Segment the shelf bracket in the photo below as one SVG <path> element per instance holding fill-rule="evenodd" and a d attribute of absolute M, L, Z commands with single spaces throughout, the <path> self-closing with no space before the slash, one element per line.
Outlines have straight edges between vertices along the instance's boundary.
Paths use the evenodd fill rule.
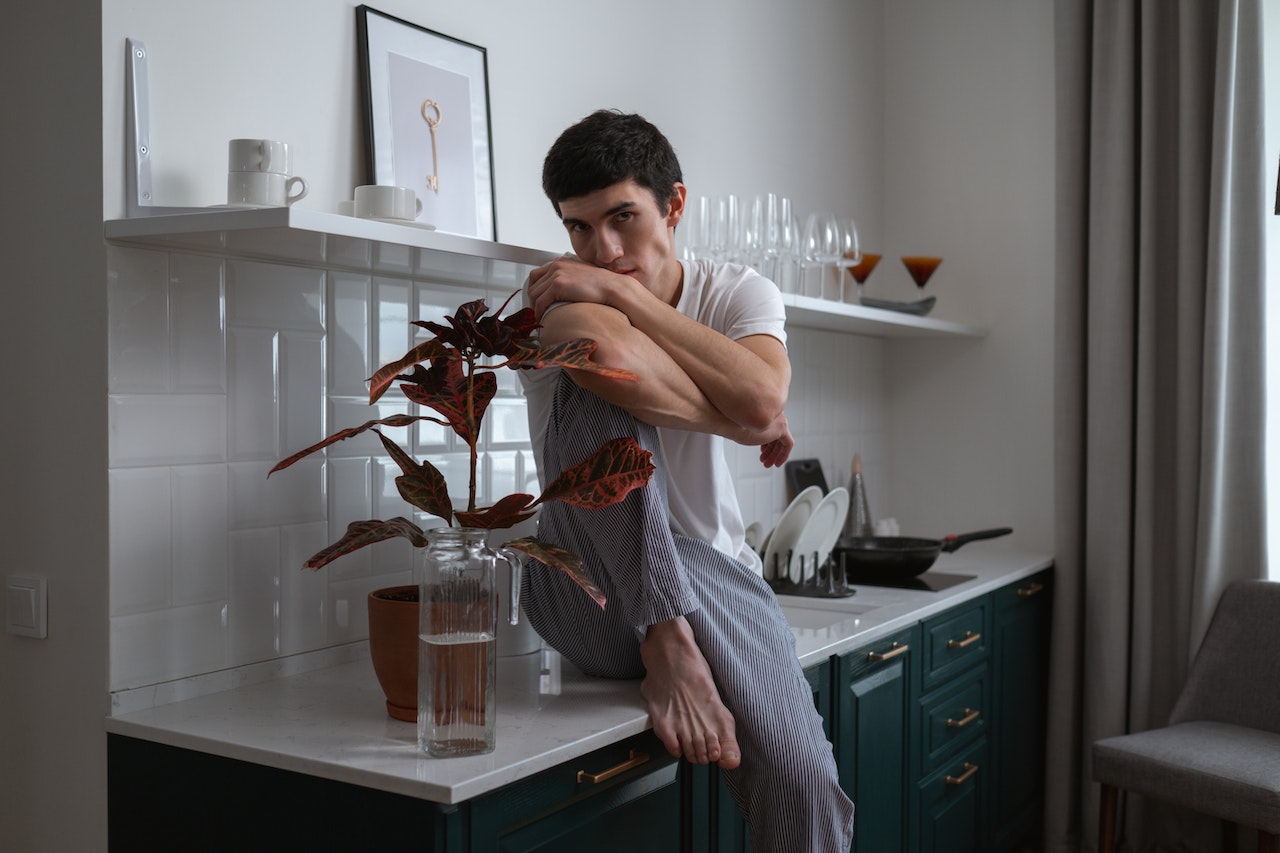
<path fill-rule="evenodd" d="M 184 207 L 159 207 L 154 204 L 151 163 L 154 152 L 150 137 L 149 84 L 146 47 L 140 40 L 126 37 L 126 181 L 126 217 L 131 218 L 193 212 L 202 208 Z"/>

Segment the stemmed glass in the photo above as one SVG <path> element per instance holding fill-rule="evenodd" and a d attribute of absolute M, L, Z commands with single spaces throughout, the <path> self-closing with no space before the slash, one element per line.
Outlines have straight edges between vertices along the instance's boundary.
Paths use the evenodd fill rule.
<path fill-rule="evenodd" d="M 717 262 L 741 260 L 742 225 L 740 207 L 736 195 L 730 194 L 718 198 L 711 242 L 711 255 Z"/>
<path fill-rule="evenodd" d="M 815 291 L 806 294 L 824 298 L 824 272 L 827 265 L 834 265 L 840 257 L 839 227 L 835 215 L 811 213 L 806 220 L 802 238 L 803 254 L 803 267 L 818 267 L 818 280 L 816 286 L 811 289 L 808 285 L 808 276 L 806 275 L 806 290 Z"/>
<path fill-rule="evenodd" d="M 689 203 L 685 215 L 677 232 L 680 255 L 683 259 L 690 260 L 709 257 L 711 252 L 714 217 L 712 200 L 706 196 L 701 196 Z"/>
<path fill-rule="evenodd" d="M 915 282 L 921 295 L 924 296 L 925 286 L 942 260 L 940 257 L 917 256 L 903 256 L 902 260 L 912 278 Z"/>
<path fill-rule="evenodd" d="M 857 265 L 861 258 L 856 222 L 852 218 L 839 221 L 839 255 L 836 261 L 837 273 L 837 295 L 847 302 L 852 301 L 852 294 L 846 291 L 843 271 L 850 269 Z"/>
<path fill-rule="evenodd" d="M 862 253 L 859 262 L 850 268 L 849 272 L 856 283 L 856 300 L 861 304 L 865 282 L 880 260 L 881 255 L 873 253 Z"/>

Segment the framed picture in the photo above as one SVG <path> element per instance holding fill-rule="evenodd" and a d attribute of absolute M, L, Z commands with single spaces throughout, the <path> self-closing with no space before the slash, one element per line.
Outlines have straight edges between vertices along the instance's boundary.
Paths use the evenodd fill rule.
<path fill-rule="evenodd" d="M 404 186 L 414 189 L 423 206 L 417 219 L 442 231 L 490 240 L 497 240 L 486 56 L 485 49 L 398 19 L 363 5 L 357 8 L 358 49 L 365 93 L 364 108 L 368 181 L 377 184 Z"/>

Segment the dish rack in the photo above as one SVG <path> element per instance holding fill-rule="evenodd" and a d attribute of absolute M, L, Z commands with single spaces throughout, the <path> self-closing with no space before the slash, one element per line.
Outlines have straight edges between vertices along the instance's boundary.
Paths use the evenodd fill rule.
<path fill-rule="evenodd" d="M 788 550 L 786 564 L 781 561 L 780 554 L 774 554 L 774 567 L 765 567 L 765 579 L 776 594 L 825 598 L 842 598 L 854 595 L 856 590 L 847 583 L 843 554 L 837 559 L 834 552 L 813 571 L 811 577 L 809 567 L 819 562 L 818 552 L 814 551 L 806 564 L 806 554 L 799 555 L 799 575 L 803 580 L 799 582 L 792 581 L 789 577 L 779 577 L 786 574 L 786 567 L 794 554 Z"/>

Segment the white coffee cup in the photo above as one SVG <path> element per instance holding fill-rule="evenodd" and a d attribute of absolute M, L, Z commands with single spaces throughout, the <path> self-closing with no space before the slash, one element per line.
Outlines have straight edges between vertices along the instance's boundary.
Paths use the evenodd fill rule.
<path fill-rule="evenodd" d="M 229 173 L 227 182 L 228 204 L 233 205 L 241 204 L 271 206 L 283 206 L 290 205 L 306 196 L 308 189 L 305 179 L 296 176 L 290 177 L 276 172 L 254 171 L 234 171 Z"/>
<path fill-rule="evenodd" d="M 412 188 L 382 185 L 364 185 L 356 188 L 354 194 L 355 216 L 369 218 L 415 220 L 422 209 L 422 203 Z"/>
<path fill-rule="evenodd" d="M 292 174 L 292 150 L 287 143 L 264 139 L 231 139 L 228 145 L 228 172 L 269 172 L 288 176 Z"/>

